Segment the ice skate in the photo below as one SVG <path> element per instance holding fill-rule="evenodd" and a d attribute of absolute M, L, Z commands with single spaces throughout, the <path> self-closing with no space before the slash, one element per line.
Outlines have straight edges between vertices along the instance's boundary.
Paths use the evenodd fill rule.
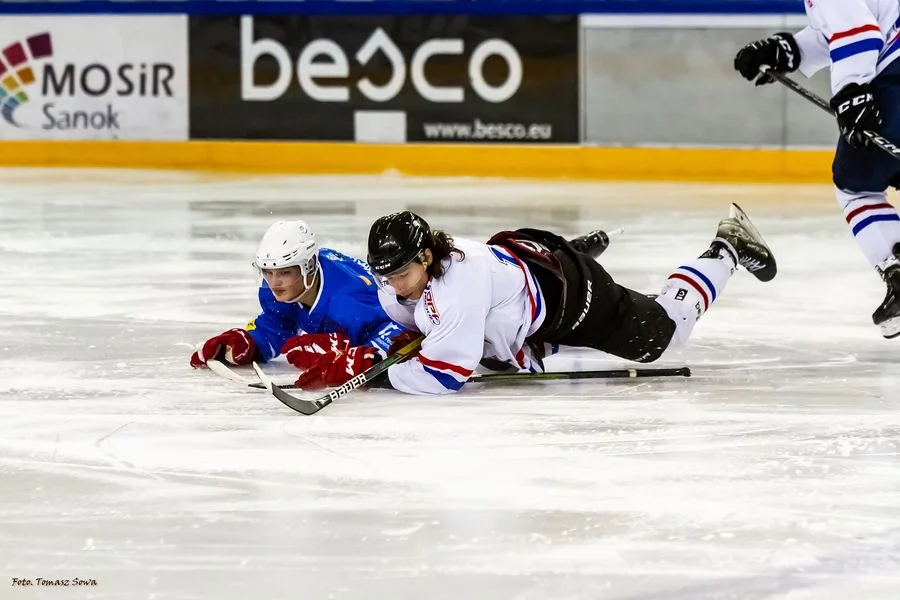
<path fill-rule="evenodd" d="M 886 295 L 882 303 L 874 312 L 872 316 L 873 321 L 880 329 L 884 338 L 891 339 L 900 335 L 900 264 L 893 260 L 891 265 L 884 269 L 878 269 L 887 286 Z M 893 249 L 895 257 L 900 249 L 900 244 L 896 244 Z"/>
<path fill-rule="evenodd" d="M 770 281 L 775 277 L 777 270 L 775 258 L 770 248 L 744 211 L 736 204 L 732 203 L 729 217 L 722 220 L 719 224 L 716 237 L 711 246 L 710 250 L 716 252 L 724 248 L 735 257 L 737 263 L 761 281 Z"/>
<path fill-rule="evenodd" d="M 596 230 L 568 241 L 576 251 L 589 255 L 595 259 L 599 257 L 608 247 L 611 239 L 621 233 L 624 229 L 616 229 L 608 233 L 601 230 Z"/>

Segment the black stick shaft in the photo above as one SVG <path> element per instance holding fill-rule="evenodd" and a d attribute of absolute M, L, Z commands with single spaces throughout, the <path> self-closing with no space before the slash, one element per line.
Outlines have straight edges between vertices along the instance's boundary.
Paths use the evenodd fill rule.
<path fill-rule="evenodd" d="M 692 374 L 688 367 L 678 368 L 652 368 L 582 371 L 531 373 L 492 374 L 484 375 L 476 375 L 470 378 L 469 382 L 481 382 L 485 383 L 496 382 L 565 380 L 624 378 L 639 378 L 677 376 L 688 377 Z"/>
<path fill-rule="evenodd" d="M 785 86 L 792 91 L 816 105 L 830 114 L 834 115 L 834 111 L 826 100 L 782 73 L 767 70 L 766 74 Z"/>

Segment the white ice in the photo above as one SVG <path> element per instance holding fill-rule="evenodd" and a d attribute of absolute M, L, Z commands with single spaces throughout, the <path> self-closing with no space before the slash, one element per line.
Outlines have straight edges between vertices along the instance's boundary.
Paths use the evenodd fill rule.
<path fill-rule="evenodd" d="M 0 598 L 205 599 L 502 600 L 895 599 L 900 597 L 900 340 L 884 341 L 869 320 L 885 289 L 857 249 L 827 185 L 803 187 L 584 183 L 384 177 L 255 177 L 124 171 L 4 170 L 0 172 L 0 572 Z M 698 325 L 690 347 L 663 357 L 658 366 L 692 366 L 693 378 L 474 386 L 453 397 L 420 398 L 380 390 L 351 394 L 309 419 L 292 412 L 262 391 L 244 388 L 187 365 L 192 345 L 256 315 L 256 277 L 250 265 L 257 240 L 276 218 L 306 218 L 318 231 L 322 245 L 361 256 L 369 223 L 382 214 L 409 207 L 453 234 L 481 239 L 503 229 L 534 225 L 572 236 L 596 227 L 627 228 L 601 260 L 621 284 L 655 293 L 673 268 L 703 251 L 731 200 L 742 204 L 776 249 L 779 277 L 765 285 L 741 271 Z M 579 350 L 547 361 L 550 369 L 615 368 L 626 362 Z M 64 590 L 37 586 L 37 579 L 74 579 L 96 579 L 96 586 Z M 291 380 L 289 364 L 267 365 L 278 381 Z M 13 578 L 32 580 L 31 588 L 13 586 Z"/>

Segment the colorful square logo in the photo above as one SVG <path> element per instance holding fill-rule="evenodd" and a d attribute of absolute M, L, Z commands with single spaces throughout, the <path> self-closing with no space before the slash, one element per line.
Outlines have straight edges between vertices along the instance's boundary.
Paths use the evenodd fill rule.
<path fill-rule="evenodd" d="M 0 53 L 0 115 L 10 124 L 20 127 L 14 117 L 15 110 L 30 101 L 28 93 L 30 87 L 34 85 L 37 80 L 37 61 L 44 61 L 52 57 L 53 49 L 51 37 L 47 31 L 13 43 L 4 48 Z"/>

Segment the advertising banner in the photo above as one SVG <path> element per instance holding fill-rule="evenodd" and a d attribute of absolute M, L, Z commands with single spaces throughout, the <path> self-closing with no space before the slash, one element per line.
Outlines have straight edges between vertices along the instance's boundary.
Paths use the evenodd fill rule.
<path fill-rule="evenodd" d="M 100 139 L 155 140 L 186 140 L 188 128 L 187 16 L 5 16 L 0 22 L 0 140 L 77 140 Z"/>
<path fill-rule="evenodd" d="M 465 143 L 577 143 L 579 138 L 578 21 L 575 15 L 555 16 L 258 16 L 190 16 L 190 117 L 192 139 L 246 139 L 346 141 L 389 143 L 418 142 Z"/>

